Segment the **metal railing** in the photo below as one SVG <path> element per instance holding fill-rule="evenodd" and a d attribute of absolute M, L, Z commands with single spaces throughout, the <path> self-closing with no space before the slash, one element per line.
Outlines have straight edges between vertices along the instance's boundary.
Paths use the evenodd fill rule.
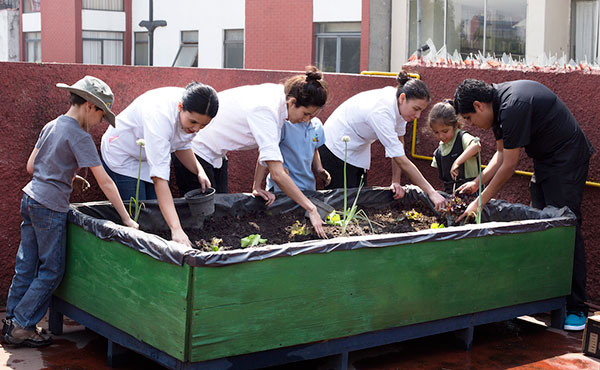
<path fill-rule="evenodd" d="M 412 138 L 411 147 L 411 156 L 418 159 L 433 160 L 433 157 L 416 154 L 416 147 L 417 125 L 417 119 L 415 118 L 413 122 Z M 389 76 L 397 76 L 397 73 L 389 72 L 363 71 L 359 74 L 364 75 Z M 532 177 L 533 173 L 527 171 L 517 170 L 513 173 L 520 175 Z M 600 183 L 592 181 L 586 181 L 586 185 L 594 187 L 600 187 Z M 420 79 L 420 74 L 409 73 L 408 76 L 415 78 Z M 486 167 L 486 165 L 481 165 L 482 169 Z"/>

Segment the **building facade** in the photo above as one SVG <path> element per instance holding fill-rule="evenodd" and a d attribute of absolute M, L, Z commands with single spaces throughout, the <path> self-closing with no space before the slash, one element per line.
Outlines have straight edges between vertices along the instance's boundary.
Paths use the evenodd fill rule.
<path fill-rule="evenodd" d="M 500 56 L 504 53 L 519 59 L 543 64 L 544 55 L 570 58 L 591 63 L 598 62 L 599 0 L 268 0 L 179 0 L 175 2 L 164 0 L 0 0 L 0 60 L 127 65 L 147 65 L 151 48 L 153 66 L 194 66 L 206 68 L 232 68 L 297 70 L 314 63 L 326 72 L 358 73 L 363 70 L 397 71 L 419 47 L 428 42 L 440 49 L 443 45 L 450 55 L 455 51 L 464 58 L 476 54 Z M 151 33 L 139 23 L 150 20 L 150 3 L 154 21 L 165 21 L 166 25 L 154 28 Z"/>

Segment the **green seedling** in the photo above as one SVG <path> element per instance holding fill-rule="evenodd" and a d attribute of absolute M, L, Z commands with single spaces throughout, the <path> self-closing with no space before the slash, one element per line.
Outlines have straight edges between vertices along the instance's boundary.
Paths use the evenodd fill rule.
<path fill-rule="evenodd" d="M 143 149 L 145 145 L 145 139 L 139 139 L 135 142 L 140 148 L 140 152 L 138 168 L 138 175 L 136 187 L 136 196 L 130 198 L 129 207 L 129 213 L 133 218 L 136 223 L 138 220 L 141 208 L 144 207 L 145 209 L 145 204 L 139 201 L 139 189 L 141 173 L 141 161 Z M 132 201 L 134 205 L 134 209 L 132 212 Z"/>
<path fill-rule="evenodd" d="M 409 210 L 411 211 L 404 211 L 404 216 L 406 219 L 418 221 L 422 220 L 423 216 L 422 213 L 418 212 L 413 209 Z"/>
<path fill-rule="evenodd" d="M 215 237 L 213 237 L 208 247 L 214 251 L 218 251 L 223 241 L 222 239 Z"/>
<path fill-rule="evenodd" d="M 436 223 L 432 223 L 430 226 L 431 229 L 438 229 L 445 228 L 444 224 Z"/>
<path fill-rule="evenodd" d="M 266 244 L 267 240 L 268 239 L 261 238 L 261 234 L 252 234 L 248 236 L 241 239 L 241 248 L 251 247 L 256 246 L 260 244 Z"/>

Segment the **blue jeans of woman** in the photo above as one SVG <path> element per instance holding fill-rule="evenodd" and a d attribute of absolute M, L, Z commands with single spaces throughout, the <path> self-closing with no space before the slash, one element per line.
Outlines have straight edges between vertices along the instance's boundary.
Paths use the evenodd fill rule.
<path fill-rule="evenodd" d="M 21 240 L 16 258 L 15 272 L 8 296 L 6 310 L 6 317 L 14 320 L 18 326 L 25 328 L 33 327 L 43 318 L 49 306 L 51 295 L 61 282 L 65 268 L 66 231 L 67 221 L 67 213 L 52 211 L 25 194 L 22 199 L 20 211 L 23 219 L 21 226 Z"/>
<path fill-rule="evenodd" d="M 113 171 L 107 166 L 103 160 L 102 161 L 103 167 L 115 183 L 122 199 L 127 207 L 131 198 L 136 196 L 137 178 L 119 174 Z M 147 182 L 143 180 L 140 180 L 137 200 L 149 200 L 158 199 L 155 190 L 154 183 Z"/>

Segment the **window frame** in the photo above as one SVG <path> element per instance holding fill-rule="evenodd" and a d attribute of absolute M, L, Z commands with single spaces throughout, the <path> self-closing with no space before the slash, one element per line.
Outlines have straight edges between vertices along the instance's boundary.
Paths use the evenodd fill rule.
<path fill-rule="evenodd" d="M 228 68 L 243 69 L 245 65 L 245 57 L 244 53 L 245 49 L 245 28 L 236 28 L 234 29 L 223 29 L 223 68 Z M 229 45 L 236 44 L 241 44 L 242 48 L 242 56 L 241 67 L 226 67 L 227 55 L 227 47 L 228 43 Z M 227 31 L 241 31 L 242 35 L 242 40 L 227 40 Z"/>
<path fill-rule="evenodd" d="M 325 72 L 343 73 L 340 72 L 341 64 L 341 59 L 342 47 L 341 49 L 342 38 L 357 38 L 360 42 L 361 38 L 361 31 L 343 32 L 320 32 L 319 28 L 322 25 L 336 23 L 356 23 L 360 24 L 360 22 L 319 22 L 315 24 L 315 65 L 319 67 L 322 70 L 321 66 L 319 62 L 320 56 L 319 52 L 320 40 L 327 39 L 336 39 L 336 71 L 327 71 Z M 360 65 L 359 67 L 359 74 L 360 72 Z"/>
<path fill-rule="evenodd" d="M 198 67 L 199 47 L 199 30 L 180 30 L 180 45 L 173 62 L 171 66 L 174 67 L 183 67 L 181 68 L 190 67 Z M 195 59 L 196 61 L 196 65 L 188 66 L 177 66 L 175 65 L 183 49 L 190 47 L 194 45 L 196 49 L 196 55 Z M 184 42 L 184 34 L 188 32 L 195 32 L 197 37 L 195 42 Z"/>
<path fill-rule="evenodd" d="M 23 35 L 24 40 L 25 56 L 24 61 L 27 62 L 37 63 L 41 62 L 41 32 L 24 32 Z M 34 60 L 30 62 L 28 53 L 29 47 L 28 47 L 30 43 L 33 43 L 34 47 Z M 40 37 L 28 39 L 27 36 L 32 34 L 36 34 Z M 40 58 L 35 58 L 36 56 Z"/>
<path fill-rule="evenodd" d="M 36 13 L 41 11 L 41 0 L 23 0 L 21 4 L 23 9 L 22 10 L 23 13 Z M 28 3 L 29 3 L 31 7 L 32 10 L 28 9 L 28 6 L 24 5 Z M 35 2 L 37 5 L 37 10 L 34 5 Z"/>
<path fill-rule="evenodd" d="M 101 61 L 100 65 L 124 65 L 125 47 L 125 32 L 116 31 L 94 30 L 82 30 L 82 51 L 84 46 L 85 41 L 100 42 L 101 47 L 101 51 L 100 55 L 101 57 Z M 122 45 L 122 59 L 119 64 L 105 64 L 104 41 L 120 41 Z M 121 35 L 121 39 L 113 38 L 93 38 L 85 37 L 84 34 L 86 32 L 97 32 L 108 33 L 108 32 Z M 82 58 L 82 64 L 96 64 L 94 63 L 87 63 L 83 62 L 83 55 Z"/>

